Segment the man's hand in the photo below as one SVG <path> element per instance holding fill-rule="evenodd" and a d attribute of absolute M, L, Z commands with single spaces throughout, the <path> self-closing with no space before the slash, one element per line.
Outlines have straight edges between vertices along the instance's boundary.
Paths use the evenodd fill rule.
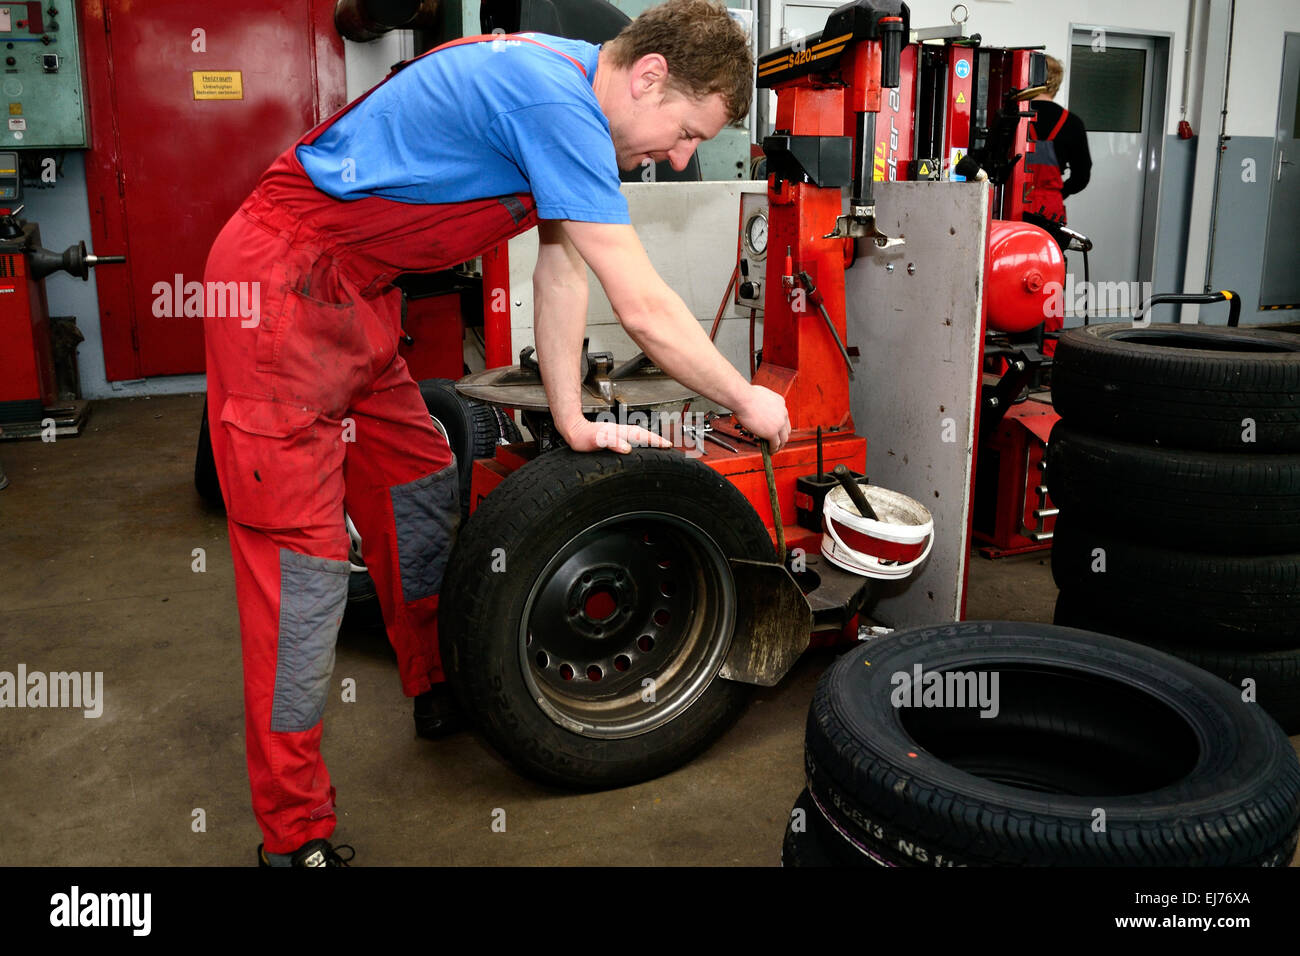
<path fill-rule="evenodd" d="M 671 441 L 642 427 L 611 422 L 593 422 L 583 419 L 570 424 L 561 434 L 573 450 L 583 452 L 602 450 L 611 450 L 626 454 L 634 447 L 672 448 Z"/>
<path fill-rule="evenodd" d="M 791 429 L 785 402 L 780 395 L 764 387 L 751 385 L 742 406 L 733 410 L 738 421 L 753 434 L 768 441 L 773 453 L 788 441 Z"/>

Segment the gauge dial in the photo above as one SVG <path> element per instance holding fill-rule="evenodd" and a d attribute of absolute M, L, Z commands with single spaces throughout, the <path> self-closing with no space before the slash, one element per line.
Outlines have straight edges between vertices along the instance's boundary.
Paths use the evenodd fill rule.
<path fill-rule="evenodd" d="M 757 211 L 746 222 L 744 233 L 745 245 L 754 259 L 761 259 L 765 257 L 768 243 L 768 221 L 764 211 Z"/>

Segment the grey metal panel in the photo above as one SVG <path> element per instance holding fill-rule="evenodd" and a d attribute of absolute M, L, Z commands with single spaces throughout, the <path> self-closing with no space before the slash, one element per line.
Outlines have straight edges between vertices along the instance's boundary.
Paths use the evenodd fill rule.
<path fill-rule="evenodd" d="M 1212 240 L 1209 287 L 1213 289 L 1232 289 L 1240 294 L 1242 301 L 1241 325 L 1276 321 L 1277 313 L 1258 312 L 1261 272 L 1266 244 L 1266 224 L 1269 207 L 1269 172 L 1274 152 L 1274 141 L 1267 137 L 1227 137 L 1223 142 L 1215 224 Z M 1226 324 L 1227 309 L 1220 305 L 1199 307 L 1199 321 L 1205 324 Z M 1249 159 L 1254 170 L 1253 182 L 1242 178 L 1248 169 L 1242 164 Z"/>
<path fill-rule="evenodd" d="M 1176 136 L 1167 136 L 1165 141 L 1163 183 L 1157 220 L 1158 233 L 1155 268 L 1152 284 L 1154 292 L 1171 292 L 1182 291 L 1188 244 L 1188 226 L 1190 218 L 1194 179 L 1194 165 L 1199 137 L 1183 141 Z M 1153 321 L 1178 321 L 1176 308 L 1158 306 Z M 1078 272 L 1074 264 L 1079 258 L 1079 253 L 1069 253 L 1070 267 Z"/>
<path fill-rule="evenodd" d="M 873 483 L 905 493 L 928 506 L 935 520 L 935 544 L 927 561 L 907 582 L 880 582 L 882 598 L 870 615 L 883 623 L 897 627 L 949 622 L 958 619 L 964 585 L 981 334 L 981 307 L 989 196 L 988 187 L 980 183 L 876 183 L 878 221 L 885 234 L 905 236 L 906 245 L 886 250 L 865 247 L 846 277 L 848 343 L 860 350 L 857 374 L 851 384 L 851 407 L 857 432 L 867 438 L 867 473 Z"/>
<path fill-rule="evenodd" d="M 1261 306 L 1300 306 L 1300 271 L 1294 267 L 1297 260 L 1300 214 L 1300 84 L 1300 33 L 1286 33 L 1275 147 L 1268 171 L 1270 206 L 1260 300 Z"/>

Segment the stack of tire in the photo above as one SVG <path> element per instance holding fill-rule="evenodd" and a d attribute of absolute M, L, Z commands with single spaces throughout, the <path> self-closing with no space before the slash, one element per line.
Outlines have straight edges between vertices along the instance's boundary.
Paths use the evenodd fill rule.
<path fill-rule="evenodd" d="M 899 632 L 848 651 L 821 677 L 805 730 L 807 785 L 791 812 L 782 852 L 783 865 L 970 866 L 1285 866 L 1292 860 L 1300 833 L 1300 761 L 1282 729 L 1259 707 L 1243 707 L 1232 686 L 1177 658 L 1113 637 L 1045 624 L 967 622 Z M 906 685 L 916 675 L 983 676 L 995 692 L 961 706 L 914 691 L 931 678 Z"/>
<path fill-rule="evenodd" d="M 1048 443 L 1046 480 L 1058 511 L 1051 565 L 1060 592 L 1054 622 L 1124 637 L 1176 655 L 1229 681 L 1246 702 L 1265 708 L 1289 734 L 1300 733 L 1300 336 L 1280 331 L 1172 324 L 1143 327 L 1120 323 L 1073 329 L 1060 337 L 1053 370 L 1053 402 L 1061 418 Z"/>

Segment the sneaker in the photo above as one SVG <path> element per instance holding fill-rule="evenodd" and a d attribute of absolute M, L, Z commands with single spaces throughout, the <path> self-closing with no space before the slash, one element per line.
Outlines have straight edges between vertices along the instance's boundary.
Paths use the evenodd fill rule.
<path fill-rule="evenodd" d="M 334 867 L 349 866 L 355 855 L 354 849 L 348 845 L 333 846 L 325 839 L 319 838 L 308 842 L 291 854 L 270 854 L 264 851 L 264 845 L 258 845 L 258 859 L 259 867 Z M 346 850 L 348 854 L 346 857 L 340 855 L 339 850 Z"/>
<path fill-rule="evenodd" d="M 447 683 L 435 684 L 429 691 L 414 697 L 414 718 L 417 736 L 427 739 L 438 739 L 460 731 L 465 727 L 464 715 L 456 703 Z"/>

